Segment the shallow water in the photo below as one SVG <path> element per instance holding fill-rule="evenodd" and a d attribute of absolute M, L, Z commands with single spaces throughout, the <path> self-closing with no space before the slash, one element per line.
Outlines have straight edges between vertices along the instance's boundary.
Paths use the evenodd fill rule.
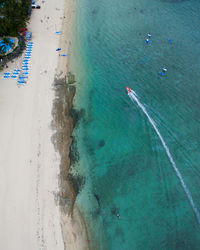
<path fill-rule="evenodd" d="M 199 47 L 199 13 L 200 5 L 199 1 L 142 0 L 138 1 L 118 0 L 114 2 L 110 0 L 83 0 L 77 2 L 77 14 L 74 29 L 73 46 L 71 60 L 72 64 L 71 69 L 76 75 L 77 83 L 77 92 L 74 103 L 76 109 L 85 109 L 85 114 L 74 131 L 80 158 L 78 162 L 72 167 L 72 171 L 82 177 L 84 183 L 77 198 L 77 202 L 85 217 L 89 230 L 92 249 L 128 249 L 198 249 L 200 242 L 200 225 L 184 190 L 173 168 L 159 137 L 140 108 L 130 100 L 125 91 L 125 86 L 131 87 L 137 94 L 139 100 L 155 123 L 166 144 L 177 167 L 193 199 L 196 208 L 200 210 L 199 167 L 200 157 L 199 150 L 200 96 Z M 169 71 L 162 77 L 158 73 L 165 64 Z M 146 35 L 150 31 L 152 35 L 150 44 L 145 44 Z M 116 215 L 120 213 L 120 220 Z"/>

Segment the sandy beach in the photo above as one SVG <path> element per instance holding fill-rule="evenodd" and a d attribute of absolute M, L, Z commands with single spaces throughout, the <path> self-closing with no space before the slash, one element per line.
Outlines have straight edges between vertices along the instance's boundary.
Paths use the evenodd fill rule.
<path fill-rule="evenodd" d="M 66 209 L 60 209 L 60 185 L 62 177 L 60 174 L 61 164 L 63 156 L 53 143 L 52 136 L 56 134 L 56 127 L 52 128 L 53 118 L 52 113 L 53 105 L 55 98 L 55 79 L 62 79 L 66 76 L 68 63 L 67 56 L 61 56 L 63 53 L 67 55 L 70 42 L 70 33 L 72 14 L 74 11 L 75 2 L 72 0 L 68 1 L 62 0 L 59 1 L 50 0 L 43 2 L 39 1 L 36 3 L 41 5 L 41 9 L 33 9 L 28 28 L 32 33 L 32 38 L 33 46 L 31 58 L 29 65 L 29 77 L 26 85 L 18 87 L 16 79 L 3 79 L 3 72 L 11 72 L 16 68 L 21 68 L 22 62 L 24 55 L 9 63 L 7 68 L 0 74 L 0 115 L 1 119 L 0 126 L 0 172 L 0 216 L 1 220 L 0 229 L 0 249 L 12 250 L 39 249 L 55 250 L 58 249 L 88 249 L 87 235 L 84 224 L 77 207 L 74 207 L 70 212 Z M 67 124 L 69 125 L 65 143 L 68 150 L 65 157 L 65 169 L 69 169 L 69 161 L 68 154 L 70 142 L 70 133 L 72 129 L 72 122 L 70 119 Z M 68 187 L 67 191 L 70 198 L 73 196 L 70 185 L 67 183 Z M 56 34 L 57 31 L 61 31 L 61 34 Z M 61 48 L 61 51 L 56 51 L 57 48 Z"/>

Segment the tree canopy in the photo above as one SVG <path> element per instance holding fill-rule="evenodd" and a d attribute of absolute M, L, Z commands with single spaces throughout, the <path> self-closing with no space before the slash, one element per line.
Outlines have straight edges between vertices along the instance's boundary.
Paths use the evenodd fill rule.
<path fill-rule="evenodd" d="M 13 36 L 17 35 L 18 32 L 20 27 L 25 27 L 28 14 L 30 10 L 31 6 L 31 1 L 29 0 L 0 0 L 0 37 L 7 36 Z"/>

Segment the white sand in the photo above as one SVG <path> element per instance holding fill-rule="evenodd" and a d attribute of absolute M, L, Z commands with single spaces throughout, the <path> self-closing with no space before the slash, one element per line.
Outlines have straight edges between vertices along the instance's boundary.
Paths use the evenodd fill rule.
<path fill-rule="evenodd" d="M 51 140 L 52 133 L 51 126 L 52 117 L 51 113 L 54 96 L 54 92 L 52 86 L 58 62 L 58 53 L 56 50 L 60 43 L 59 41 L 60 35 L 54 34 L 61 29 L 62 19 L 64 4 L 64 0 L 49 0 L 44 3 L 36 2 L 41 5 L 41 10 L 33 9 L 29 27 L 33 34 L 32 40 L 34 43 L 32 55 L 29 64 L 30 71 L 28 80 L 26 86 L 17 87 L 16 80 L 4 80 L 0 72 L 0 249 L 5 250 L 33 250 L 44 249 L 49 250 L 64 249 L 64 246 L 60 223 L 60 211 L 55 201 L 56 193 L 58 192 L 59 156 L 54 150 Z M 85 249 L 78 240 L 74 236 L 76 232 L 76 226 L 73 230 L 70 221 L 66 218 L 66 226 L 69 236 L 68 241 L 71 243 L 65 249 Z M 9 64 L 9 68 L 4 70 L 10 72 L 16 67 L 21 65 L 22 57 Z M 41 71 L 45 71 L 44 73 L 40 74 Z"/>

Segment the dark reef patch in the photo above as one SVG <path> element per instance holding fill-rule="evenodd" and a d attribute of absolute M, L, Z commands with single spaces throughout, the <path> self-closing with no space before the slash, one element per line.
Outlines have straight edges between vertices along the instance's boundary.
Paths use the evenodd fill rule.
<path fill-rule="evenodd" d="M 96 10 L 98 9 L 93 9 L 92 11 L 92 15 L 96 15 L 98 11 Z"/>
<path fill-rule="evenodd" d="M 72 118 L 73 120 L 73 126 L 74 128 L 78 125 L 78 121 L 79 122 L 81 118 L 83 118 L 85 114 L 85 110 L 84 109 L 78 110 L 76 110 L 72 105 L 72 109 L 71 107 L 69 114 Z"/>
<path fill-rule="evenodd" d="M 77 148 L 77 143 L 75 138 L 73 138 L 72 141 L 69 151 L 70 165 L 72 166 L 79 161 L 79 154 Z"/>
<path fill-rule="evenodd" d="M 73 98 L 75 94 L 75 87 L 68 84 L 66 84 L 66 79 L 64 78 L 62 79 L 55 79 L 54 81 L 55 97 L 53 105 L 52 113 L 53 119 L 51 125 L 53 132 L 52 138 L 51 139 L 56 151 L 59 152 L 61 158 L 60 165 L 59 193 L 57 195 L 61 209 L 65 213 L 70 213 L 73 211 L 73 207 L 76 196 L 71 183 L 68 178 L 68 173 L 70 165 L 69 152 L 69 148 L 71 144 L 72 140 L 71 136 L 73 128 L 73 122 L 72 118 L 69 114 L 70 108 L 71 110 Z"/>
<path fill-rule="evenodd" d="M 72 184 L 74 191 L 77 197 L 78 193 L 79 194 L 83 187 L 85 183 L 85 179 L 84 177 L 79 175 L 75 175 L 71 173 L 69 173 L 68 176 L 68 178 Z"/>
<path fill-rule="evenodd" d="M 119 214 L 119 209 L 115 207 L 112 207 L 111 210 L 111 214 L 117 216 L 115 215 Z"/>
<path fill-rule="evenodd" d="M 92 215 L 93 219 L 97 219 L 100 215 L 100 208 L 99 208 L 97 209 L 96 209 L 91 212 L 91 217 Z"/>
<path fill-rule="evenodd" d="M 105 145 L 105 141 L 103 139 L 99 141 L 98 145 L 99 147 L 103 147 Z"/>
<path fill-rule="evenodd" d="M 94 196 L 97 201 L 99 207 L 101 207 L 100 200 L 99 196 L 95 193 L 94 192 Z"/>

